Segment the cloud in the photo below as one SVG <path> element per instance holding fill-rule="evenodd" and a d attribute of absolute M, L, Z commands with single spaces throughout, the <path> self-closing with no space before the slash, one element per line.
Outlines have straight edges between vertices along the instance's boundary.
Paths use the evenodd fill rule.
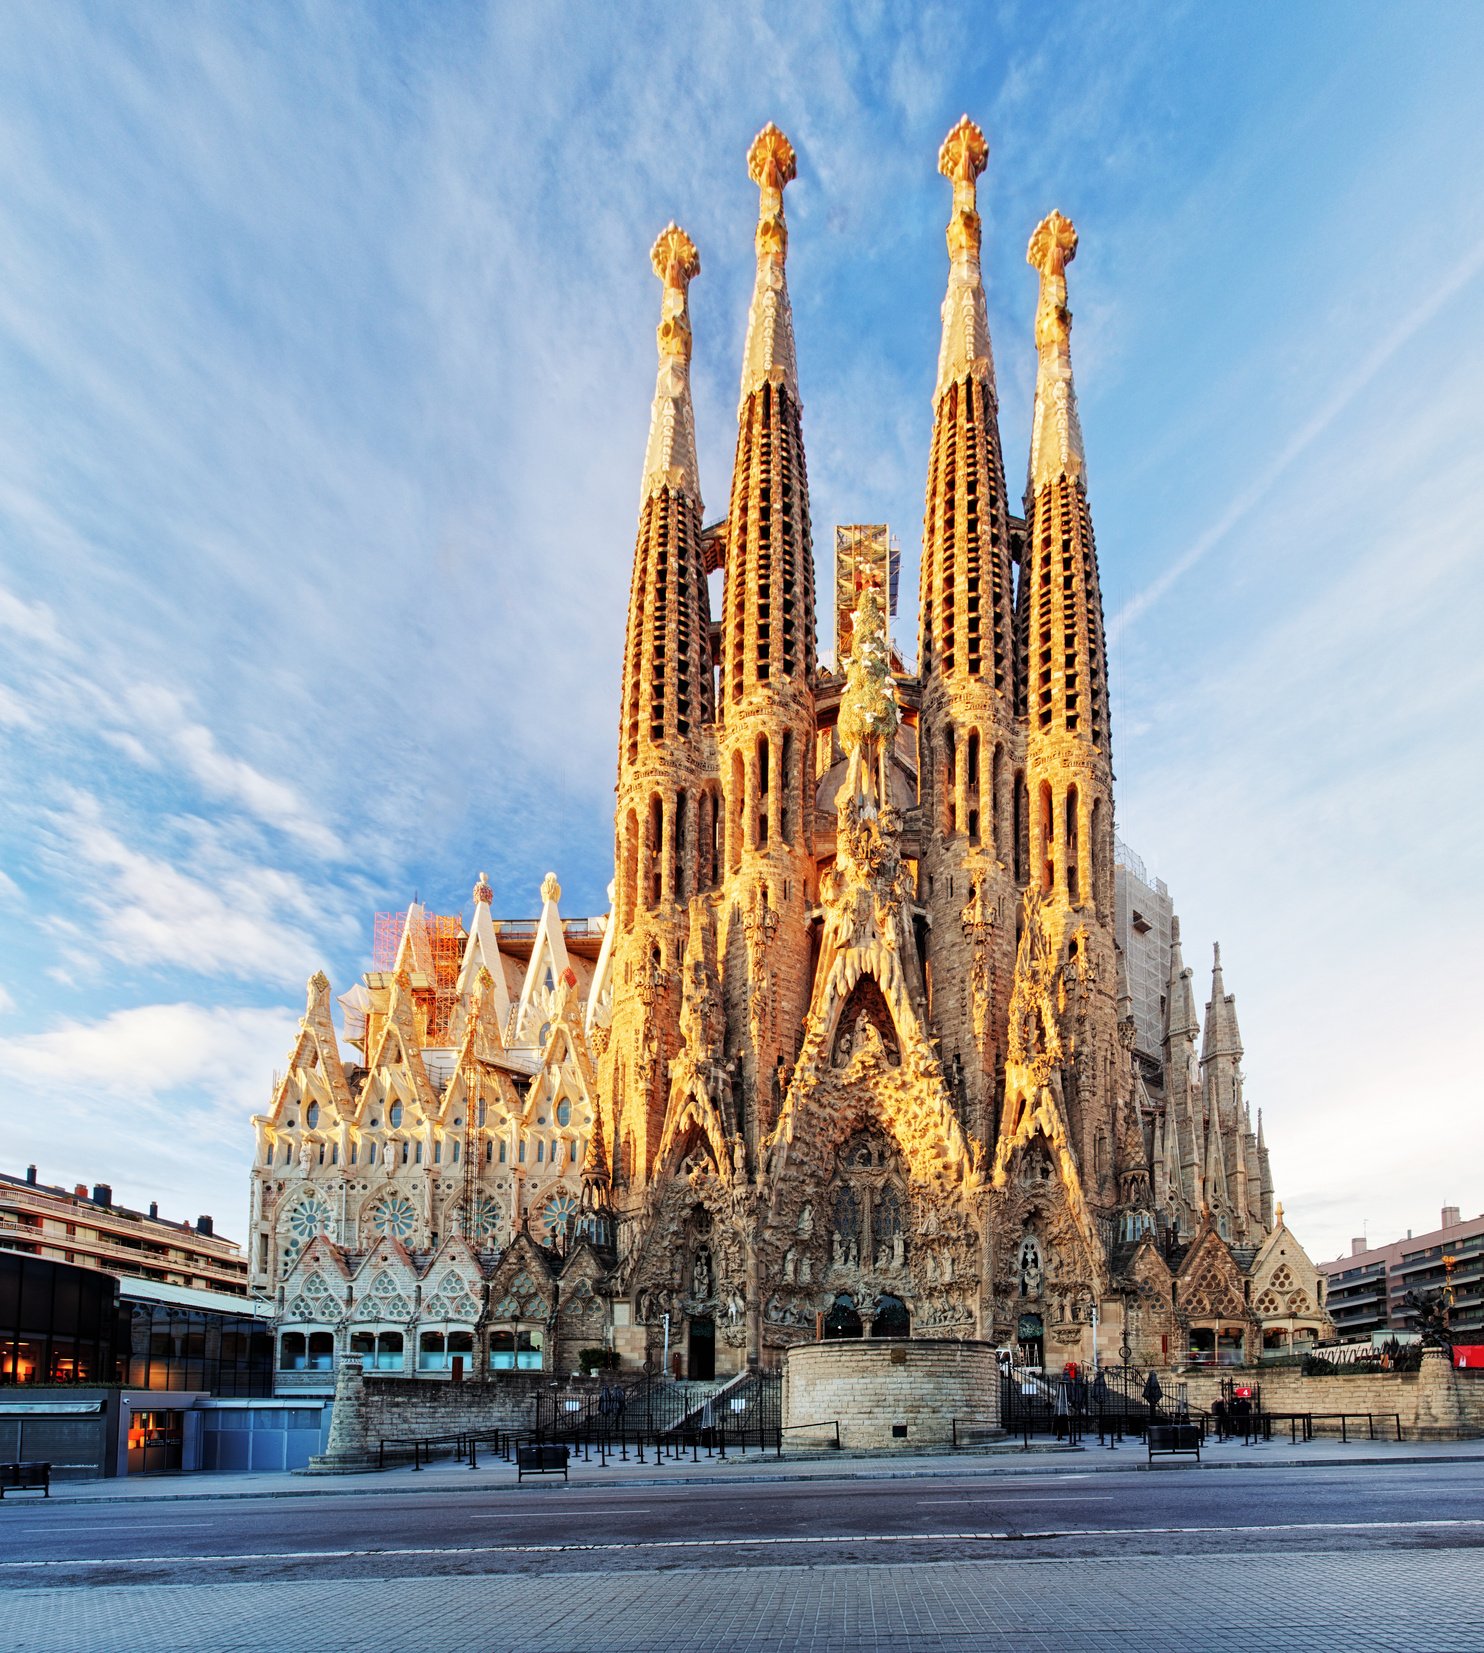
<path fill-rule="evenodd" d="M 221 751 L 210 729 L 186 716 L 182 697 L 158 685 L 138 684 L 127 691 L 127 703 L 135 718 L 136 730 L 148 730 L 166 743 L 208 797 L 237 803 L 264 824 L 290 834 L 319 857 L 329 858 L 345 853 L 338 837 L 311 815 L 294 788 Z M 118 737 L 126 743 L 131 738 L 125 733 Z"/>
<path fill-rule="evenodd" d="M 104 807 L 90 794 L 74 793 L 68 809 L 51 817 L 61 863 L 71 867 L 81 922 L 57 920 L 74 969 L 96 973 L 100 955 L 140 967 L 174 965 L 204 977 L 225 976 L 283 984 L 303 980 L 318 948 L 308 923 L 322 907 L 296 874 L 237 860 L 220 834 L 206 822 L 186 820 L 175 824 L 182 853 L 176 860 L 132 848 L 106 823 Z"/>
<path fill-rule="evenodd" d="M 0 1014 L 7 1013 L 15 1009 L 16 1002 L 8 990 L 0 983 Z"/>
<path fill-rule="evenodd" d="M 291 1009 L 208 1007 L 192 1003 L 158 1003 L 117 1011 L 95 1019 L 65 1020 L 42 1032 L 0 1038 L 0 1067 L 7 1075 L 4 1127 L 8 1155 L 43 1167 L 43 1177 L 62 1182 L 108 1180 L 120 1201 L 142 1206 L 153 1198 L 171 1202 L 182 1216 L 208 1209 L 224 1215 L 223 1230 L 231 1237 L 241 1236 L 252 1138 L 246 1119 L 268 1101 L 272 1068 L 287 1059 L 297 1019 Z"/>
<path fill-rule="evenodd" d="M 1273 488 L 1295 462 L 1323 436 L 1379 374 L 1428 323 L 1484 270 L 1484 243 L 1477 243 L 1448 273 L 1428 297 L 1409 312 L 1363 359 L 1312 417 L 1302 425 L 1227 506 L 1193 544 L 1120 608 L 1107 631 L 1112 646 L 1186 573 L 1229 536 L 1232 530 L 1272 496 Z"/>
<path fill-rule="evenodd" d="M 57 646 L 62 640 L 51 607 L 43 602 L 29 603 L 0 586 L 0 626 L 26 641 L 50 647 Z"/>

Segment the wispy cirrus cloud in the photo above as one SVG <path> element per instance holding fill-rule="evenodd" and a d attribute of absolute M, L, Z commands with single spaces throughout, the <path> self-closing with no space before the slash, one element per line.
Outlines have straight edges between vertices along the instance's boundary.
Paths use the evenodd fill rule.
<path fill-rule="evenodd" d="M 1075 350 L 1113 652 L 1121 823 L 1172 882 L 1195 931 L 1230 945 L 1255 1096 L 1345 1142 L 1333 1177 L 1360 1187 L 1391 1159 L 1345 1130 L 1357 1070 L 1314 1062 L 1314 1038 L 1285 1003 L 1298 984 L 1327 1036 L 1368 991 L 1411 1006 L 1401 961 L 1437 953 L 1437 885 L 1373 846 L 1401 828 L 1390 791 L 1452 796 L 1468 822 L 1477 791 L 1453 759 L 1477 722 L 1478 686 L 1456 649 L 1480 488 L 1455 460 L 1480 446 L 1476 400 L 1448 369 L 1484 344 L 1464 295 L 1484 223 L 1458 158 L 1476 153 L 1467 14 L 1432 32 L 1377 13 L 1338 42 L 1324 17 L 1286 19 L 1281 51 L 1261 19 L 1194 8 L 988 12 L 967 30 L 960 10 L 640 6 L 607 17 L 564 5 L 357 17 L 265 1 L 247 14 L 185 3 L 163 16 L 48 6 L 0 14 L 0 574 L 0 861 L 24 901 L 0 895 L 0 971 L 29 1028 L 117 1049 L 120 1072 L 149 1069 L 148 1028 L 220 1044 L 248 1078 L 228 1081 L 201 1056 L 167 1095 L 182 1132 L 222 1094 L 249 1112 L 278 1057 L 212 1016 L 277 1002 L 322 962 L 341 983 L 364 965 L 370 911 L 420 895 L 452 911 L 486 864 L 513 915 L 554 865 L 574 910 L 601 910 L 610 869 L 614 709 L 658 304 L 647 248 L 671 216 L 696 236 L 705 272 L 692 291 L 698 432 L 709 515 L 725 511 L 756 202 L 742 159 L 753 132 L 776 118 L 800 148 L 789 246 L 821 591 L 835 521 L 889 520 L 902 538 L 908 646 L 949 207 L 936 146 L 962 109 L 986 121 L 993 158 L 980 192 L 1009 492 L 1021 481 L 1034 363 L 1025 236 L 1052 205 L 1079 223 Z M 26 1115 L 46 1100 L 36 1046 L 2 1107 Z M 1406 1085 L 1414 1059 L 1370 1052 L 1375 1084 Z M 1420 1165 L 1385 1210 L 1429 1195 Z M 1387 915 L 1384 942 L 1367 941 L 1356 907 Z M 1447 908 L 1464 927 L 1479 916 L 1466 889 Z"/>

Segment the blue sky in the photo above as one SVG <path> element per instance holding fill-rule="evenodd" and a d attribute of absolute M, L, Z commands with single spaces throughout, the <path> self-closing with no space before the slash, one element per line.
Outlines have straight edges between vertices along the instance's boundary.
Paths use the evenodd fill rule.
<path fill-rule="evenodd" d="M 1220 939 L 1287 1213 L 1316 1256 L 1433 1224 L 1444 1200 L 1484 1210 L 1484 1087 L 1469 1049 L 1480 1001 L 1484 560 L 1484 133 L 1477 93 L 1484 11 L 1467 5 L 847 7 L 79 6 L 58 3 L 0 13 L 0 1168 L 113 1184 L 119 1197 L 243 1232 L 251 1112 L 264 1106 L 316 967 L 344 991 L 368 962 L 372 913 L 422 899 L 453 912 L 487 867 L 504 914 L 530 914 L 550 866 L 574 915 L 605 908 L 618 667 L 659 305 L 647 249 L 673 216 L 702 251 L 692 302 L 701 478 L 714 515 L 725 509 L 756 200 L 743 160 L 753 132 L 773 118 L 799 147 L 789 259 L 822 590 L 835 521 L 890 520 L 904 550 L 902 633 L 911 639 L 949 193 L 934 164 L 943 133 L 967 109 L 992 144 L 981 200 L 1007 470 L 1022 478 L 1034 364 L 1028 232 L 1054 206 L 1078 224 L 1073 346 L 1111 636 L 1119 830 L 1174 891 L 1203 1001 L 1212 939 Z"/>

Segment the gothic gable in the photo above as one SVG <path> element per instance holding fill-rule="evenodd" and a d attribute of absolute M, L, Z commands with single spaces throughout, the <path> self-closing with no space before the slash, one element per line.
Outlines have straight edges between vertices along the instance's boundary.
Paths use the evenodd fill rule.
<path fill-rule="evenodd" d="M 1243 1275 L 1228 1246 L 1210 1225 L 1208 1219 L 1203 1232 L 1194 1242 L 1179 1271 L 1176 1281 L 1176 1303 L 1180 1312 L 1189 1319 L 1247 1319 L 1248 1313 L 1243 1287 Z"/>
<path fill-rule="evenodd" d="M 1264 1243 L 1253 1263 L 1251 1273 L 1252 1307 L 1262 1322 L 1284 1321 L 1297 1317 L 1316 1323 L 1327 1323 L 1328 1317 L 1323 1305 L 1322 1283 L 1318 1272 L 1283 1220 L 1280 1206 L 1277 1225 Z"/>

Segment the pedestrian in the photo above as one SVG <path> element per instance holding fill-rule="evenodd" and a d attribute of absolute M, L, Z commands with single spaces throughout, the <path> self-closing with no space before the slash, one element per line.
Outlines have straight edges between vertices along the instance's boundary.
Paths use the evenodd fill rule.
<path fill-rule="evenodd" d="M 1215 1424 L 1218 1441 L 1225 1441 L 1227 1432 L 1227 1407 L 1224 1398 L 1218 1397 L 1213 1403 L 1212 1410 L 1213 1420 Z"/>
<path fill-rule="evenodd" d="M 1055 1419 L 1054 1423 L 1055 1437 L 1061 1439 L 1070 1435 L 1071 1399 L 1072 1383 L 1065 1373 L 1058 1379 L 1055 1393 L 1054 1408 Z"/>

